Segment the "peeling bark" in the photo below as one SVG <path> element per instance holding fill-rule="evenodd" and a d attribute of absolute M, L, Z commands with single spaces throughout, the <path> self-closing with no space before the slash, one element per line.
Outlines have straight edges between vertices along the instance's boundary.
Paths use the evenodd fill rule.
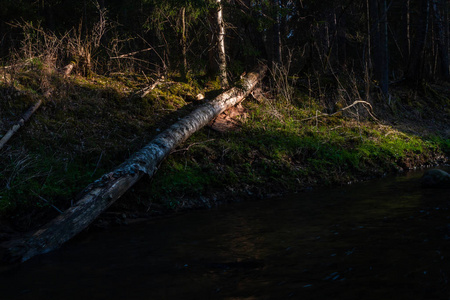
<path fill-rule="evenodd" d="M 11 245 L 8 250 L 11 259 L 25 261 L 36 255 L 46 253 L 56 249 L 84 229 L 121 196 L 145 174 L 152 176 L 157 170 L 160 163 L 174 148 L 182 143 L 198 130 L 203 127 L 228 108 L 237 104 L 247 97 L 265 74 L 267 67 L 260 65 L 256 70 L 247 74 L 241 81 L 240 87 L 235 87 L 223 93 L 210 102 L 203 105 L 184 118 L 179 121 L 157 136 L 152 141 L 117 168 L 91 184 L 82 192 L 77 202 L 63 213 L 30 236 Z"/>

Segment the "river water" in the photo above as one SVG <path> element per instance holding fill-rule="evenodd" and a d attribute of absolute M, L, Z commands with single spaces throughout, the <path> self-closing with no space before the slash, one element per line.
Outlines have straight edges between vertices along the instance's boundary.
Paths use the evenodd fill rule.
<path fill-rule="evenodd" d="M 323 189 L 272 199 L 232 204 L 215 209 L 196 211 L 105 230 L 89 230 L 57 251 L 34 258 L 24 264 L 0 268 L 0 299 L 238 299 L 450 299 L 450 190 L 421 189 L 419 182 L 422 173 L 410 173 L 405 176 L 394 177 L 338 188 Z"/>

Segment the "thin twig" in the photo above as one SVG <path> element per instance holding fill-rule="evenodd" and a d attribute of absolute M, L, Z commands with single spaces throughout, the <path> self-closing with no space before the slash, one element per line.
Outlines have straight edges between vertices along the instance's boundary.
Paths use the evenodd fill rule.
<path fill-rule="evenodd" d="M 339 110 L 334 113 L 331 114 L 323 113 L 320 115 L 315 115 L 317 116 L 307 118 L 300 120 L 301 122 L 309 120 L 317 119 L 319 117 L 330 117 L 335 115 L 352 107 L 360 103 L 364 104 L 370 107 L 370 111 L 369 109 L 368 111 L 372 118 L 374 118 L 377 122 L 378 120 L 371 112 L 373 109 L 370 103 L 366 101 L 360 100 L 356 100 L 350 105 Z"/>
<path fill-rule="evenodd" d="M 141 97 L 143 98 L 144 97 L 157 86 L 162 83 L 164 82 L 164 76 L 162 76 L 162 77 L 156 80 L 151 86 L 144 88 L 138 92 L 142 92 L 142 93 Z"/>
<path fill-rule="evenodd" d="M 145 78 L 148 84 L 149 82 L 150 84 L 150 81 L 146 75 L 144 71 L 142 71 L 142 73 Z"/>
<path fill-rule="evenodd" d="M 103 151 L 102 151 L 98 160 L 95 168 L 91 175 L 91 177 L 94 176 L 94 175 L 97 170 L 103 155 Z"/>
<path fill-rule="evenodd" d="M 153 46 L 148 48 L 136 51 L 130 53 L 124 54 L 114 57 L 110 57 L 110 59 L 115 59 L 126 58 L 134 55 L 140 53 L 152 50 L 154 50 Z"/>
<path fill-rule="evenodd" d="M 174 153 L 183 151 L 187 151 L 193 146 L 206 143 L 209 142 L 213 141 L 216 139 L 212 139 L 208 140 L 205 140 L 207 141 L 193 143 L 189 145 L 185 148 L 172 151 L 171 154 Z"/>
<path fill-rule="evenodd" d="M 38 197 L 38 198 L 47 203 L 61 214 L 64 213 L 61 210 L 47 200 L 32 190 L 30 191 Z"/>

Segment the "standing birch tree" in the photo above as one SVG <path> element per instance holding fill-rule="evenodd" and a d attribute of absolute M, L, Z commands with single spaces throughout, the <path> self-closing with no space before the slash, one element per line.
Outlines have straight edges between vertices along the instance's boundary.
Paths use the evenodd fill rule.
<path fill-rule="evenodd" d="M 217 14 L 218 37 L 218 45 L 219 67 L 219 74 L 222 88 L 227 88 L 229 85 L 227 77 L 227 64 L 226 60 L 225 39 L 225 24 L 223 18 L 223 8 L 221 0 L 216 0 L 218 5 Z"/>

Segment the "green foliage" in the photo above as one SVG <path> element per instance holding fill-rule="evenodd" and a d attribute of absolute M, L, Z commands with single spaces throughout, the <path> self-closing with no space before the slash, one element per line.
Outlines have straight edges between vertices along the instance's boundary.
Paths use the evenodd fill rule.
<path fill-rule="evenodd" d="M 340 184 L 423 164 L 449 150 L 449 140 L 442 136 L 426 138 L 375 123 L 342 117 L 310 118 L 325 110 L 321 102 L 296 90 L 292 101 L 268 100 L 259 103 L 249 100 L 244 102 L 248 117 L 242 120 L 236 131 L 217 133 L 207 128 L 200 130 L 164 161 L 149 185 L 134 192 L 128 198 L 144 199 L 170 209 L 176 209 L 201 196 L 228 190 L 237 196 L 258 193 L 297 191 L 315 184 Z M 141 98 L 139 91 L 149 85 L 146 76 L 121 74 L 109 77 L 95 75 L 90 78 L 76 76 L 69 78 L 50 77 L 47 83 L 55 92 L 54 96 L 11 143 L 4 160 L 0 161 L 0 214 L 7 215 L 21 211 L 25 213 L 38 209 L 51 209 L 50 204 L 64 209 L 82 188 L 125 160 L 154 136 L 183 116 L 196 105 L 195 96 L 199 93 L 206 94 L 208 98 L 217 92 L 218 81 L 202 76 L 192 76 L 189 83 L 178 82 L 171 77 Z M 3 117 L 8 109 L 11 115 L 23 112 L 34 100 L 40 89 L 39 69 L 33 68 L 16 75 L 16 88 L 22 90 L 11 94 L 9 86 L 3 86 L 0 92 L 11 100 L 0 102 Z M 22 91 L 29 87 L 38 92 Z"/>
<path fill-rule="evenodd" d="M 22 1 L 2 0 L 0 4 L 0 55 L 2 68 L 0 74 L 0 134 L 4 134 L 39 96 L 45 101 L 42 107 L 1 152 L 0 171 L 0 215 L 25 214 L 54 205 L 64 209 L 83 187 L 125 160 L 159 133 L 198 105 L 197 97 L 200 93 L 210 100 L 222 91 L 219 78 L 214 78 L 217 1 L 198 0 L 60 1 Z M 367 53 L 368 36 L 365 1 L 280 1 L 278 7 L 270 0 L 246 1 L 223 1 L 226 36 L 228 74 L 237 86 L 243 86 L 238 77 L 261 60 L 270 60 L 274 42 L 274 25 L 280 16 L 283 51 L 283 64 L 264 85 L 273 89 L 263 91 L 273 100 L 246 103 L 248 118 L 240 121 L 236 131 L 218 133 L 206 128 L 195 134 L 163 163 L 150 186 L 142 189 L 138 198 L 145 198 L 173 209 L 182 206 L 184 200 L 228 190 L 238 195 L 246 195 L 250 190 L 260 194 L 295 191 L 314 184 L 339 184 L 425 164 L 450 154 L 450 143 L 444 126 L 440 135 L 430 137 L 416 129 L 406 130 L 365 120 L 361 110 L 349 110 L 333 117 L 315 117 L 323 112 L 332 113 L 359 99 L 369 99 L 377 115 L 384 124 L 427 122 L 449 119 L 449 85 L 423 84 L 420 91 L 407 90 L 405 95 L 393 93 L 389 100 L 377 98 L 374 80 L 363 75 L 372 73 L 361 60 Z M 393 42 L 405 40 L 399 30 L 403 17 L 399 18 L 401 5 L 392 5 L 387 17 L 392 30 L 389 36 L 392 80 L 403 77 L 406 65 L 415 57 L 408 57 L 403 45 Z M 436 79 L 441 59 L 435 52 L 425 51 L 419 64 L 430 79 Z M 411 2 L 411 46 L 414 47 L 421 7 Z M 69 77 L 57 75 L 69 61 L 78 65 Z M 144 90 L 163 74 L 166 80 L 144 96 Z M 184 64 L 181 48 L 186 50 L 187 70 L 180 70 Z M 439 38 L 436 24 L 430 30 L 430 35 Z M 399 83 L 391 85 L 401 93 Z M 43 94 L 52 96 L 44 99 Z"/>
<path fill-rule="evenodd" d="M 151 22 L 145 25 L 149 28 L 155 25 L 154 29 L 163 30 L 168 26 L 172 27 L 177 33 L 181 33 L 181 24 L 179 24 L 180 12 L 181 8 L 186 9 L 187 25 L 191 26 L 197 22 L 199 18 L 205 14 L 210 7 L 210 2 L 198 0 L 194 1 L 185 1 L 177 0 L 161 1 L 147 0 L 146 2 L 150 4 L 154 9 L 151 16 L 152 18 Z"/>
<path fill-rule="evenodd" d="M 174 205 L 173 200 L 179 197 L 194 197 L 204 192 L 207 186 L 211 184 L 214 180 L 213 178 L 203 171 L 201 167 L 194 163 L 190 162 L 179 162 L 169 159 L 166 163 L 166 165 L 161 175 L 154 179 L 150 188 L 152 191 L 152 199 L 159 201 L 163 198 L 169 206 Z"/>
<path fill-rule="evenodd" d="M 71 200 L 80 191 L 80 187 L 86 186 L 96 178 L 106 171 L 96 167 L 95 163 L 86 164 L 84 161 L 67 161 L 61 160 L 44 152 L 40 153 L 24 153 L 14 158 L 10 157 L 9 161 L 5 162 L 0 175 L 0 183 L 3 188 L 0 191 L 0 214 L 14 211 L 27 210 L 36 206 L 41 207 L 47 207 L 53 204 L 67 206 L 67 200 Z M 59 202 L 64 199 L 66 202 Z"/>
<path fill-rule="evenodd" d="M 448 156 L 450 156 L 450 139 L 448 138 L 444 138 L 441 136 L 432 135 L 429 139 L 429 143 L 430 145 L 434 145 Z"/>

